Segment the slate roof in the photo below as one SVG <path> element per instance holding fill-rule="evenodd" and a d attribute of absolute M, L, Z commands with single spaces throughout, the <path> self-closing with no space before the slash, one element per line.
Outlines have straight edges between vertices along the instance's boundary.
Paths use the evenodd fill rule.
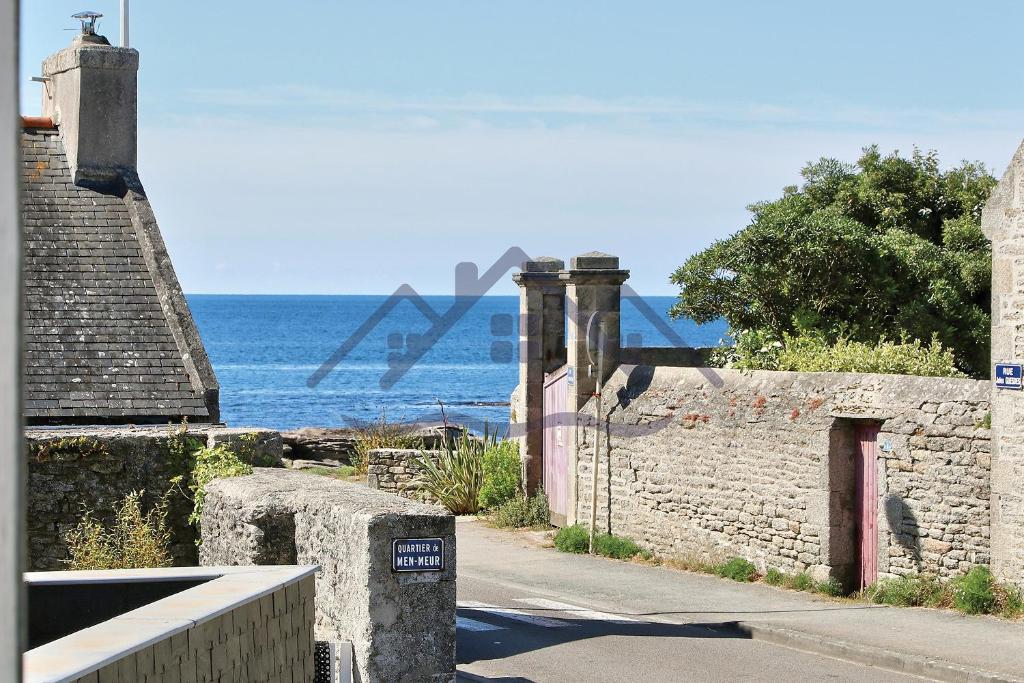
<path fill-rule="evenodd" d="M 176 280 L 167 285 L 167 273 L 154 264 L 162 257 L 167 271 L 170 265 L 157 231 L 155 255 L 151 238 L 155 220 L 148 232 L 130 208 L 127 188 L 91 189 L 74 185 L 61 140 L 55 129 L 26 128 L 22 134 L 24 249 L 23 255 L 25 383 L 24 412 L 27 421 L 34 424 L 152 422 L 187 419 L 199 422 L 219 419 L 216 383 L 184 302 L 175 310 L 167 292 L 181 296 Z"/>

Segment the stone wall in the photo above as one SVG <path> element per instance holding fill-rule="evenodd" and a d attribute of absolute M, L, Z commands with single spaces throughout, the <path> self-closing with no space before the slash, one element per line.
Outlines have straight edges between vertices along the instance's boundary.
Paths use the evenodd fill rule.
<path fill-rule="evenodd" d="M 378 449 L 369 452 L 367 467 L 367 483 L 369 487 L 415 500 L 434 502 L 434 498 L 425 492 L 421 492 L 416 482 L 420 470 L 415 461 L 423 454 L 433 458 L 437 458 L 437 451 L 422 451 L 414 449 Z"/>
<path fill-rule="evenodd" d="M 435 682 L 455 680 L 455 518 L 439 507 L 420 504 L 354 484 L 292 470 L 258 469 L 254 475 L 215 481 L 208 486 L 201 524 L 205 536 L 200 552 L 203 565 L 319 564 L 316 580 L 316 640 L 352 641 L 357 682 L 413 680 Z M 441 537 L 445 544 L 445 568 L 438 572 L 400 573 L 392 571 L 392 544 L 395 539 Z"/>
<path fill-rule="evenodd" d="M 152 505 L 172 487 L 171 478 L 183 473 L 184 461 L 171 455 L 169 440 L 181 427 L 126 427 L 103 428 L 33 428 L 26 430 L 28 473 L 26 494 L 28 550 L 28 568 L 32 570 L 62 569 L 68 552 L 62 536 L 78 524 L 85 510 L 91 510 L 97 518 L 108 524 L 113 520 L 114 508 L 130 491 L 145 490 L 144 506 Z M 234 429 L 191 426 L 185 436 L 201 445 L 226 444 L 244 457 L 266 464 L 281 458 L 281 437 L 275 432 L 251 429 Z M 195 565 L 197 561 L 196 531 L 187 521 L 193 504 L 178 491 L 170 495 L 168 521 L 172 536 L 172 556 L 177 566 Z"/>
<path fill-rule="evenodd" d="M 273 683 L 311 683 L 314 679 L 314 664 L 312 631 L 314 600 L 314 579 L 310 577 L 243 605 L 119 659 L 88 675 L 75 679 L 75 683 L 153 683 L 169 681 L 188 681 L 198 683 L 219 683 L 225 681 L 243 681 Z"/>
<path fill-rule="evenodd" d="M 850 506 L 852 429 L 859 423 L 878 423 L 879 537 L 879 570 L 882 575 L 933 572 L 948 577 L 989 561 L 989 384 L 975 380 L 854 374 L 759 372 L 682 368 L 622 366 L 610 379 L 603 393 L 612 477 L 606 477 L 609 456 L 602 453 L 599 501 L 599 528 L 607 526 L 610 506 L 611 529 L 665 555 L 723 554 L 744 556 L 764 568 L 811 572 L 820 578 L 848 571 L 849 539 L 839 537 L 842 526 L 849 524 Z M 577 514 L 582 521 L 590 517 L 592 427 L 581 427 Z M 585 407 L 580 422 L 594 419 L 594 400 Z"/>
<path fill-rule="evenodd" d="M 992 244 L 992 363 L 1024 363 L 1024 238 L 1024 144 L 1011 161 L 1004 176 L 993 192 L 982 214 L 982 228 Z M 992 417 L 993 458 L 992 469 L 992 508 L 993 572 L 1001 578 L 1014 581 L 1024 587 L 1024 496 L 1021 484 L 1024 479 L 1024 391 L 994 389 Z"/>

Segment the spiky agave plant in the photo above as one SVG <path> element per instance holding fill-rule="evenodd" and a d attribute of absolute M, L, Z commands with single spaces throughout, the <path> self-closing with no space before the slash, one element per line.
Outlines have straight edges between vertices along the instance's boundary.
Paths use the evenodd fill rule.
<path fill-rule="evenodd" d="M 485 423 L 483 438 L 472 436 L 465 429 L 459 437 L 452 439 L 446 438 L 443 447 L 435 458 L 422 451 L 415 461 L 419 473 L 416 483 L 422 496 L 430 496 L 454 514 L 476 514 L 479 510 L 479 493 L 484 481 L 483 455 L 489 446 L 493 446 L 497 442 L 496 433 L 491 435 Z"/>

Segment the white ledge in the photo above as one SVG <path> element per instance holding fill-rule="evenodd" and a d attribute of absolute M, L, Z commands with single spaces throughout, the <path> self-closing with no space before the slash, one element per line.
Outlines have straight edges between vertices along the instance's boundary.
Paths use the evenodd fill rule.
<path fill-rule="evenodd" d="M 23 683 L 68 683 L 143 649 L 293 584 L 315 573 L 318 566 L 289 566 L 206 567 L 93 571 L 34 572 L 23 575 L 28 585 L 57 585 L 138 582 L 158 582 L 209 579 L 204 583 L 166 597 L 28 651 L 23 654 Z"/>

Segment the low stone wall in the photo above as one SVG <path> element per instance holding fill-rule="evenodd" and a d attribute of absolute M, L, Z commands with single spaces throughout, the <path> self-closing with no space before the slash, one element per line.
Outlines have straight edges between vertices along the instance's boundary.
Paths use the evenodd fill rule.
<path fill-rule="evenodd" d="M 216 683 L 229 680 L 264 681 L 271 683 L 312 682 L 314 678 L 313 644 L 310 630 L 314 595 L 314 579 L 310 577 L 297 584 L 262 597 L 257 603 L 226 612 L 212 620 L 190 628 L 165 642 L 159 642 L 112 663 L 93 674 L 77 679 L 75 683 L 95 683 L 99 681 L 114 683 L 142 683 L 146 681 L 195 681 L 199 683 Z"/>
<path fill-rule="evenodd" d="M 185 434 L 180 434 L 180 427 L 124 427 L 103 428 L 31 428 L 26 430 L 28 469 L 26 512 L 28 544 L 28 567 L 33 570 L 62 569 L 68 552 L 62 536 L 78 524 L 85 510 L 91 510 L 104 524 L 113 521 L 114 507 L 132 490 L 146 491 L 144 505 L 152 505 L 172 487 L 171 479 L 183 473 L 184 462 L 172 454 L 171 439 L 187 438 L 200 445 L 212 446 L 223 443 L 246 459 L 263 464 L 280 462 L 282 443 L 279 433 L 256 429 L 190 426 Z M 187 521 L 193 503 L 178 492 L 170 496 L 168 520 L 172 536 L 171 554 L 177 566 L 195 565 L 197 561 L 196 531 Z"/>
<path fill-rule="evenodd" d="M 437 458 L 437 451 L 422 451 L 414 449 L 381 449 L 369 451 L 367 467 L 367 483 L 369 487 L 415 500 L 434 502 L 433 497 L 419 488 L 416 481 L 420 471 L 416 462 L 422 453 L 432 458 Z"/>
<path fill-rule="evenodd" d="M 599 525 L 628 536 L 659 553 L 682 555 L 715 553 L 747 557 L 763 570 L 769 567 L 841 577 L 853 551 L 842 531 L 851 521 L 853 429 L 857 424 L 878 423 L 878 497 L 879 571 L 884 576 L 928 571 L 948 577 L 989 561 L 990 450 L 988 383 L 975 380 L 854 374 L 758 372 L 640 366 L 620 368 L 603 389 L 611 478 L 607 479 L 609 456 L 602 454 L 599 484 Z M 579 519 L 590 519 L 592 427 L 581 427 L 577 512 Z M 594 400 L 582 412 L 593 420 Z"/>
<path fill-rule="evenodd" d="M 220 575 L 203 577 L 199 568 L 81 572 L 45 572 L 25 575 L 31 589 L 78 594 L 77 606 L 87 605 L 89 588 L 114 587 L 145 592 L 152 583 L 186 583 L 198 584 L 28 650 L 23 657 L 24 683 L 49 683 L 53 681 L 130 683 L 169 682 L 221 683 L 227 681 L 258 681 L 266 683 L 313 683 L 315 670 L 313 632 L 314 598 L 313 567 L 237 568 L 208 569 Z M 73 618 L 89 621 L 89 614 L 76 614 Z"/>
<path fill-rule="evenodd" d="M 455 680 L 455 518 L 439 507 L 420 504 L 353 484 L 291 470 L 258 469 L 254 475 L 215 481 L 209 484 L 201 522 L 204 537 L 199 557 L 204 565 L 296 563 L 320 565 L 316 580 L 316 640 L 352 641 L 357 680 L 366 682 L 415 680 L 440 682 Z M 444 538 L 445 568 L 437 572 L 400 573 L 392 571 L 392 543 L 399 538 Z"/>

